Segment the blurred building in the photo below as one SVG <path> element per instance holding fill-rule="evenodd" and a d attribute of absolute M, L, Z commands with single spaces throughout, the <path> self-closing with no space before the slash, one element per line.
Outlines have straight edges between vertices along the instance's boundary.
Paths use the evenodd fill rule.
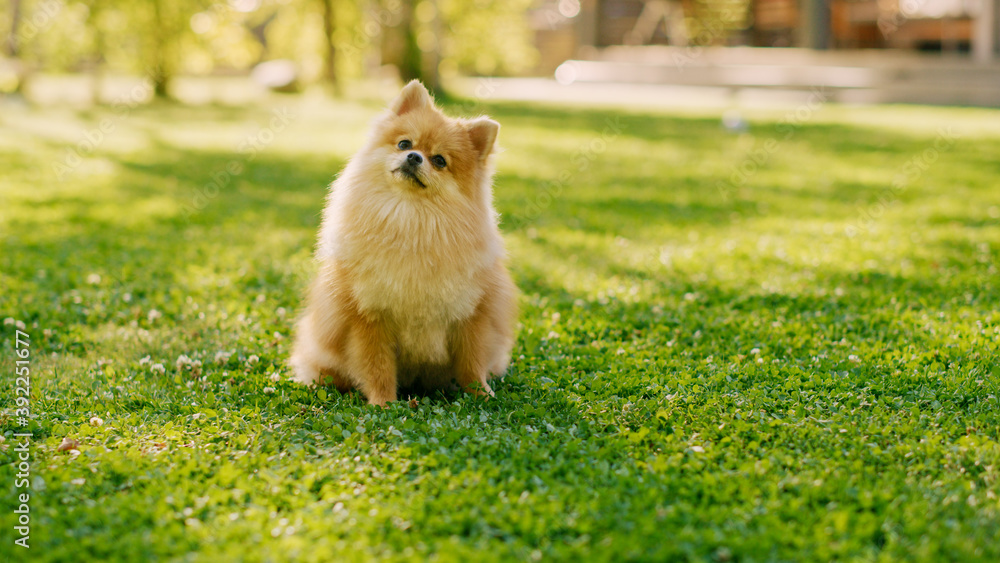
<path fill-rule="evenodd" d="M 685 45 L 692 40 L 704 45 L 740 45 L 766 47 L 804 47 L 826 49 L 900 49 L 930 52 L 977 52 L 979 57 L 996 58 L 1000 23 L 1000 0 L 542 0 L 531 14 L 541 47 L 575 48 L 580 46 L 645 45 Z"/>
<path fill-rule="evenodd" d="M 801 88 L 818 85 L 834 88 L 842 100 L 1000 105 L 1000 0 L 542 0 L 530 14 L 541 56 L 540 73 L 551 73 L 568 60 L 575 62 L 571 73 L 563 73 L 575 81 L 610 81 L 746 88 Z"/>

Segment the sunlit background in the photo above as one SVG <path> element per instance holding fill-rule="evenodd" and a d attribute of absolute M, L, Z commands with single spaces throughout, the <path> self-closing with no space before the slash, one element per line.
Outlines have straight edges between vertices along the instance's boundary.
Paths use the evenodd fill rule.
<path fill-rule="evenodd" d="M 205 0 L 1 0 L 0 33 L 5 36 L 0 57 L 0 93 L 17 93 L 35 102 L 62 101 L 80 104 L 111 101 L 129 88 L 135 78 L 152 81 L 156 94 L 190 102 L 250 99 L 267 89 L 298 91 L 320 85 L 340 94 L 362 83 L 420 78 L 434 90 L 452 86 L 468 94 L 459 78 L 483 76 L 544 78 L 557 84 L 671 85 L 686 88 L 682 93 L 699 98 L 711 88 L 792 92 L 817 86 L 829 87 L 838 101 L 994 105 L 1000 100 L 997 60 L 998 0 L 398 0 L 231 0 L 222 3 Z M 504 84 L 506 97 L 530 98 L 551 85 L 538 81 Z M 597 89 L 579 95 L 601 97 Z M 214 85 L 214 94 L 196 86 Z"/>

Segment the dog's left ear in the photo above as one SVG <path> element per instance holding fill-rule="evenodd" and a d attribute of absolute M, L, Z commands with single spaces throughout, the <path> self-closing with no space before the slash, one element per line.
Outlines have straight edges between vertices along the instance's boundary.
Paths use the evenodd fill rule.
<path fill-rule="evenodd" d="M 404 87 L 399 95 L 390 105 L 392 111 L 397 115 L 401 115 L 429 105 L 432 103 L 429 93 L 419 80 L 412 80 Z"/>
<path fill-rule="evenodd" d="M 470 138 L 480 158 L 484 159 L 491 154 L 500 126 L 497 122 L 485 117 L 472 120 L 468 125 L 468 130 Z"/>

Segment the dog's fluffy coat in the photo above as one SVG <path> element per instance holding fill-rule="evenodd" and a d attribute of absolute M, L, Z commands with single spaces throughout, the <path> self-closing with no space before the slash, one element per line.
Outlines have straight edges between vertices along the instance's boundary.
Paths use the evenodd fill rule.
<path fill-rule="evenodd" d="M 446 118 L 434 105 L 426 89 L 416 80 L 407 85 L 384 116 L 377 120 L 368 141 L 331 186 L 316 250 L 321 269 L 310 290 L 306 312 L 299 321 L 291 364 L 298 382 L 332 384 L 342 391 L 357 387 L 373 405 L 395 400 L 399 386 L 444 387 L 454 382 L 467 391 L 492 394 L 487 378 L 505 372 L 511 351 L 516 313 L 516 289 L 504 265 L 505 252 L 492 205 L 492 156 L 499 125 L 487 118 L 468 120 Z"/>

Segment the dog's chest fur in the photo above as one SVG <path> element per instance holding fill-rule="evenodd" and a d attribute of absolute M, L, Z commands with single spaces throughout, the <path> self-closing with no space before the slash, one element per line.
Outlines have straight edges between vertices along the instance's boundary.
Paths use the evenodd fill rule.
<path fill-rule="evenodd" d="M 452 326 L 472 315 L 484 292 L 477 275 L 496 260 L 502 251 L 499 241 L 492 240 L 480 226 L 422 203 L 393 198 L 391 194 L 374 194 L 361 204 L 344 207 L 351 216 L 334 214 L 324 233 L 330 255 L 350 271 L 353 298 L 362 312 L 381 315 L 395 333 L 401 361 L 408 363 L 446 364 L 448 360 L 448 333 Z"/>

